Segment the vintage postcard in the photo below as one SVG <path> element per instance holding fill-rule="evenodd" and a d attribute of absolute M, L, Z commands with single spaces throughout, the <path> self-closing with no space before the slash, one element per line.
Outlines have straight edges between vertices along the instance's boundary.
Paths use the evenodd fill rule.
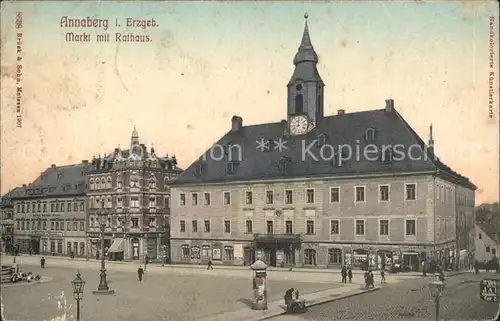
<path fill-rule="evenodd" d="M 1 193 L 0 204 L 1 258 L 1 320 L 183 321 L 334 320 L 498 320 L 500 281 L 499 135 L 499 24 L 498 1 L 447 1 L 3 1 L 1 5 Z"/>

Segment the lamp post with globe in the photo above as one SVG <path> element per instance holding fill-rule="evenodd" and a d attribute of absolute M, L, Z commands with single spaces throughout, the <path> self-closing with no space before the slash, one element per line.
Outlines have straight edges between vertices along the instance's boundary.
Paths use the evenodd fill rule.
<path fill-rule="evenodd" d="M 81 277 L 79 270 L 76 276 L 76 278 L 72 281 L 71 281 L 73 288 L 73 297 L 75 301 L 76 299 L 77 305 L 77 310 L 76 321 L 80 321 L 80 302 L 83 298 L 83 293 L 85 282 Z"/>
<path fill-rule="evenodd" d="M 439 321 L 440 305 L 440 298 L 444 289 L 445 285 L 445 283 L 441 280 L 440 275 L 439 273 L 435 273 L 434 276 L 433 280 L 430 282 L 429 286 L 431 294 L 435 301 L 435 321 Z"/>
<path fill-rule="evenodd" d="M 106 294 L 104 295 L 114 294 L 114 290 L 110 289 L 109 288 L 106 277 L 105 259 L 104 234 L 105 231 L 107 214 L 104 209 L 104 200 L 101 203 L 101 211 L 98 212 L 99 220 L 101 231 L 101 261 L 100 278 L 100 282 L 96 291 L 93 291 L 93 294 L 97 295 Z"/>

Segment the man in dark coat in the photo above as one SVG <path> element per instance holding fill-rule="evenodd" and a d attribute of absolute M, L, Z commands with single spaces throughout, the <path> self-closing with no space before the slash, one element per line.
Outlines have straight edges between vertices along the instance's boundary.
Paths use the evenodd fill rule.
<path fill-rule="evenodd" d="M 142 276 L 143 278 L 144 271 L 142 267 L 143 266 L 140 266 L 137 271 L 138 275 L 138 278 L 141 283 L 142 280 Z"/>
<path fill-rule="evenodd" d="M 352 283 L 353 273 L 352 274 L 352 270 L 350 267 L 347 273 L 348 279 L 349 279 L 349 283 Z"/>
<path fill-rule="evenodd" d="M 42 255 L 42 258 L 40 260 L 41 268 L 45 268 L 45 259 Z"/>

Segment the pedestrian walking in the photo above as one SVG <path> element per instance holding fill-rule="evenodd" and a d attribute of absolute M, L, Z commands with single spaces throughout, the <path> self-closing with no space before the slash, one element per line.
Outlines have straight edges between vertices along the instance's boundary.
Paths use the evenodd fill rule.
<path fill-rule="evenodd" d="M 381 284 L 385 284 L 386 283 L 385 272 L 384 270 L 381 270 Z"/>
<path fill-rule="evenodd" d="M 212 261 L 210 260 L 208 261 L 207 270 L 211 269 L 212 270 L 213 270 Z"/>
<path fill-rule="evenodd" d="M 341 271 L 342 283 L 347 283 L 347 271 L 345 267 L 342 267 Z"/>
<path fill-rule="evenodd" d="M 138 278 L 140 282 L 142 282 L 142 278 L 144 273 L 144 271 L 142 267 L 143 266 L 140 266 L 137 271 L 138 275 Z"/>
<path fill-rule="evenodd" d="M 45 258 L 42 256 L 40 260 L 41 268 L 45 268 Z"/>
<path fill-rule="evenodd" d="M 349 279 L 349 283 L 352 283 L 353 273 L 352 274 L 352 270 L 350 267 L 347 273 L 348 279 Z"/>
<path fill-rule="evenodd" d="M 74 259 L 74 253 L 72 250 L 70 255 L 71 259 Z"/>

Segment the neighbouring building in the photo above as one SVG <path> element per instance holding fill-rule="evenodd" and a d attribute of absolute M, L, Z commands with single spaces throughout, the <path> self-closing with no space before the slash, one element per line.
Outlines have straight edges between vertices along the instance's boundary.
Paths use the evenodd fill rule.
<path fill-rule="evenodd" d="M 196 263 L 210 261 L 214 263 L 240 265 L 252 263 L 258 255 L 272 266 L 290 265 L 331 267 L 338 265 L 384 267 L 397 263 L 420 269 L 422 261 L 436 260 L 445 267 L 456 261 L 459 246 L 473 252 L 470 240 L 473 231 L 468 230 L 473 212 L 475 186 L 466 178 L 454 172 L 434 156 L 434 144 L 431 131 L 428 145 L 424 142 L 396 110 L 393 99 L 386 99 L 384 108 L 361 112 L 347 113 L 341 108 L 336 115 L 324 116 L 324 84 L 317 69 L 318 58 L 311 41 L 306 21 L 301 43 L 293 61 L 295 69 L 287 86 L 286 118 L 280 122 L 245 126 L 241 117 L 233 116 L 230 130 L 172 183 L 171 232 L 171 253 L 173 262 Z M 461 203 L 457 206 L 456 195 L 460 195 Z M 457 229 L 457 217 L 462 225 Z"/>
<path fill-rule="evenodd" d="M 13 205 L 11 197 L 16 191 L 15 189 L 10 191 L 0 198 L 0 223 L 1 245 L 1 251 L 11 253 L 14 249 L 14 236 L 13 231 L 14 233 Z"/>
<path fill-rule="evenodd" d="M 86 232 L 85 219 L 86 215 L 85 200 L 85 179 L 86 171 L 90 169 L 88 162 L 83 160 L 82 164 L 63 166 L 52 165 L 42 173 L 33 183 L 17 188 L 11 196 L 14 213 L 14 241 L 20 253 L 26 253 L 30 251 L 35 254 L 69 255 L 73 252 L 76 257 L 85 257 L 87 253 L 86 246 Z"/>
<path fill-rule="evenodd" d="M 480 262 L 487 262 L 495 258 L 499 259 L 500 243 L 500 232 L 496 231 L 494 227 L 486 223 L 482 222 L 476 222 L 475 227 L 475 248 L 476 246 L 475 255 L 475 259 Z"/>
<path fill-rule="evenodd" d="M 146 146 L 140 143 L 137 131 L 134 127 L 129 149 L 123 150 L 117 147 L 111 154 L 92 159 L 92 169 L 87 175 L 88 192 L 88 236 L 91 246 L 91 255 L 95 256 L 101 249 L 100 240 L 100 219 L 99 214 L 105 214 L 105 225 L 104 242 L 105 250 L 114 260 L 143 260 L 146 255 L 153 259 L 164 253 L 169 254 L 169 231 L 170 197 L 169 181 L 175 179 L 182 171 L 177 165 L 176 157 L 161 157 L 157 156 L 153 147 L 148 151 Z"/>

